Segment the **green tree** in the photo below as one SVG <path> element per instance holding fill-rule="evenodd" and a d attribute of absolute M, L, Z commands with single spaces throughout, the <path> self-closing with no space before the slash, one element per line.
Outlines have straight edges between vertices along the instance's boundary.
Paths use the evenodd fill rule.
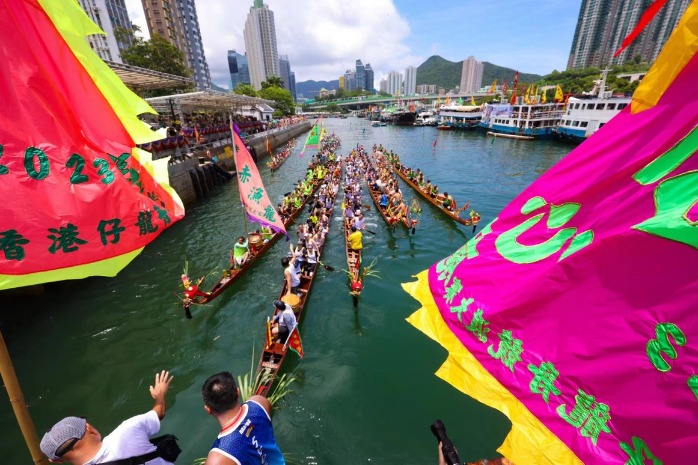
<path fill-rule="evenodd" d="M 261 85 L 262 89 L 266 89 L 272 87 L 282 88 L 284 87 L 284 83 L 280 77 L 278 76 L 269 76 L 266 80 L 261 83 Z"/>
<path fill-rule="evenodd" d="M 291 94 L 288 90 L 275 86 L 264 88 L 258 92 L 258 97 L 265 99 L 274 101 L 273 105 L 275 108 L 274 116 L 288 115 L 292 115 L 295 111 L 293 99 Z"/>
<path fill-rule="evenodd" d="M 132 46 L 122 51 L 122 59 L 128 64 L 161 72 L 181 76 L 189 76 L 190 73 L 185 64 L 185 59 L 183 54 L 173 45 L 161 36 L 157 34 L 153 34 L 149 40 L 145 40 L 140 37 L 135 37 L 134 41 Z"/>
<path fill-rule="evenodd" d="M 238 83 L 234 89 L 234 93 L 240 95 L 244 95 L 252 97 L 256 97 L 258 96 L 253 86 L 243 83 Z"/>

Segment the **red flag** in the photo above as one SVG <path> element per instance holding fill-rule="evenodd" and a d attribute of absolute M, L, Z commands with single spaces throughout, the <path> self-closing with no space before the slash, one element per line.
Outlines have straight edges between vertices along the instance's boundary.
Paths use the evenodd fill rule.
<path fill-rule="evenodd" d="M 519 72 L 517 71 L 516 71 L 513 82 L 513 86 L 514 90 L 516 90 L 518 83 L 519 76 Z"/>
<path fill-rule="evenodd" d="M 616 57 L 627 47 L 632 43 L 665 4 L 667 0 L 655 0 L 642 15 L 636 26 L 628 36 L 626 36 L 622 43 L 620 48 L 614 53 L 614 57 Z"/>
<path fill-rule="evenodd" d="M 435 148 L 437 144 L 437 139 L 435 139 L 433 143 L 433 147 Z"/>
<path fill-rule="evenodd" d="M 303 358 L 304 354 L 301 340 L 297 325 L 296 325 L 292 331 L 287 341 L 287 344 L 289 348 L 298 354 L 300 358 Z"/>

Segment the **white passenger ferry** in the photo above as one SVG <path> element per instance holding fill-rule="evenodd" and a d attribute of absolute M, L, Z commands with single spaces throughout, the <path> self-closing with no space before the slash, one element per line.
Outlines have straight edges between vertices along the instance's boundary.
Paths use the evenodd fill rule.
<path fill-rule="evenodd" d="M 600 81 L 596 85 L 595 89 L 588 95 L 582 95 L 569 98 L 566 111 L 559 125 L 555 130 L 556 135 L 560 138 L 580 143 L 590 136 L 631 103 L 631 97 L 619 96 L 613 96 L 612 92 L 605 90 L 605 81 L 607 70 L 605 70 Z"/>

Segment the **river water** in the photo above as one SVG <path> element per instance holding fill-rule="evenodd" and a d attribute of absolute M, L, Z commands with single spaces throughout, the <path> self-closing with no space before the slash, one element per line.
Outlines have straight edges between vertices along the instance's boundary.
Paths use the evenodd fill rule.
<path fill-rule="evenodd" d="M 148 390 L 156 370 L 169 369 L 175 377 L 168 395 L 168 411 L 161 430 L 176 434 L 184 451 L 176 463 L 189 464 L 196 458 L 205 456 L 218 431 L 218 424 L 203 411 L 199 388 L 208 375 L 227 369 L 236 374 L 248 372 L 257 359 L 264 334 L 264 323 L 283 282 L 279 260 L 289 247 L 280 240 L 248 274 L 209 306 L 193 307 L 194 320 L 186 320 L 174 294 L 186 259 L 191 277 L 224 269 L 234 238 L 244 230 L 235 180 L 187 211 L 186 218 L 168 229 L 116 278 L 97 278 L 47 285 L 43 296 L 34 298 L 0 298 L 0 325 L 39 435 L 64 415 L 83 415 L 105 435 L 125 418 L 146 411 L 153 405 Z M 505 416 L 471 399 L 433 375 L 447 355 L 445 350 L 404 321 L 419 306 L 399 285 L 452 252 L 472 236 L 470 228 L 458 225 L 422 200 L 423 210 L 416 235 L 389 231 L 373 207 L 368 213 L 368 228 L 378 234 L 364 236 L 365 263 L 376 257 L 380 279 L 368 277 L 358 308 L 353 307 L 344 272 L 320 269 L 305 310 L 301 331 L 305 353 L 302 362 L 290 353 L 285 371 L 295 369 L 298 379 L 274 416 L 275 434 L 283 451 L 291 463 L 330 465 L 381 464 L 436 464 L 436 442 L 428 427 L 437 418 L 443 421 L 463 460 L 491 458 L 511 427 Z M 490 222 L 511 199 L 572 149 L 556 142 L 492 139 L 479 132 L 440 132 L 430 127 L 372 127 L 362 118 L 325 120 L 326 130 L 337 132 L 343 142 L 341 154 L 360 143 L 368 147 L 378 142 L 400 154 L 404 164 L 421 168 L 443 190 L 452 194 L 460 206 L 466 199 L 482 216 L 482 225 Z M 31 463 L 7 398 L 0 402 L 0 462 L 10 464 Z M 294 155 L 273 175 L 260 163 L 264 183 L 273 198 L 280 198 L 303 175 L 309 157 L 297 158 L 303 144 L 300 139 Z M 338 270 L 347 267 L 337 209 L 322 261 Z M 416 194 L 403 184 L 408 205 Z"/>

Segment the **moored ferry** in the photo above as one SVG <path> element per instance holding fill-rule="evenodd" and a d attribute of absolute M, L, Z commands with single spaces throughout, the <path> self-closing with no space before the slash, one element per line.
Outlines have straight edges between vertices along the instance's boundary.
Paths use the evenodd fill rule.
<path fill-rule="evenodd" d="M 501 103 L 497 104 L 486 104 L 480 127 L 494 133 L 533 137 L 534 138 L 551 138 L 554 134 L 554 130 L 558 126 L 564 112 L 564 103 L 538 103 L 530 104 L 520 103 L 514 104 Z"/>
<path fill-rule="evenodd" d="M 483 106 L 479 105 L 449 105 L 451 106 L 441 105 L 439 112 L 439 126 L 448 126 L 454 129 L 473 129 L 478 127 L 482 119 L 483 113 Z"/>
<path fill-rule="evenodd" d="M 604 70 L 601 80 L 597 82 L 595 89 L 588 95 L 579 95 L 569 98 L 566 111 L 558 127 L 555 132 L 558 137 L 580 143 L 590 136 L 631 103 L 632 98 L 623 95 L 615 96 L 609 91 L 605 90 L 606 75 L 609 70 Z"/>

